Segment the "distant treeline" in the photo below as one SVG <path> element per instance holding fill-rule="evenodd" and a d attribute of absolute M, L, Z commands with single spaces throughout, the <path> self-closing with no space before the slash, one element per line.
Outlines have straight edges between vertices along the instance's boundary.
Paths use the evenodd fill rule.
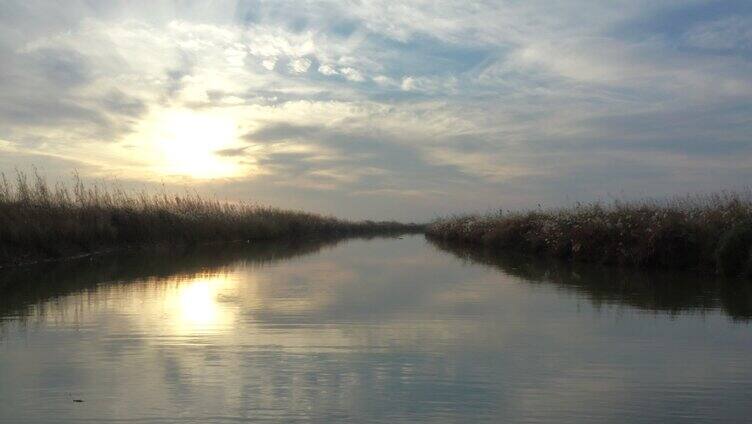
<path fill-rule="evenodd" d="M 596 203 L 565 208 L 545 210 L 541 209 L 522 212 L 501 212 L 485 215 L 456 216 L 438 220 L 427 227 L 426 234 L 432 239 L 482 246 L 488 248 L 549 256 L 574 261 L 644 267 L 673 267 L 711 271 L 730 276 L 752 276 L 752 194 L 724 192 L 719 194 L 670 199 L 628 202 Z"/>
<path fill-rule="evenodd" d="M 71 185 L 57 183 L 53 187 L 35 173 L 31 178 L 19 171 L 12 180 L 0 174 L 0 266 L 72 256 L 127 246 L 150 244 L 190 244 L 225 241 L 244 241 L 341 237 L 422 232 L 424 227 L 417 224 L 404 224 L 396 222 L 350 221 L 309 213 L 245 204 L 206 199 L 196 194 L 173 195 L 165 193 L 132 192 L 116 187 L 86 186 L 76 175 Z"/>

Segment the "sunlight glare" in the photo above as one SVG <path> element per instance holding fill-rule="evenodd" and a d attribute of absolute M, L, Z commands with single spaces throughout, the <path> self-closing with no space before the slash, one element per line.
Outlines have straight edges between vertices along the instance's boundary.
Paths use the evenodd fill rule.
<path fill-rule="evenodd" d="M 165 111 L 156 119 L 153 138 L 160 157 L 159 166 L 160 173 L 167 175 L 177 175 L 203 179 L 233 176 L 240 172 L 240 166 L 230 158 L 221 157 L 216 153 L 221 150 L 233 147 L 237 142 L 237 125 L 232 116 L 208 112 L 180 109 Z"/>
<path fill-rule="evenodd" d="M 201 278 L 191 281 L 181 283 L 177 295 L 175 296 L 173 322 L 179 333 L 216 330 L 231 323 L 233 319 L 233 309 L 219 302 L 218 297 L 221 292 L 234 288 L 234 281 L 220 276 Z"/>

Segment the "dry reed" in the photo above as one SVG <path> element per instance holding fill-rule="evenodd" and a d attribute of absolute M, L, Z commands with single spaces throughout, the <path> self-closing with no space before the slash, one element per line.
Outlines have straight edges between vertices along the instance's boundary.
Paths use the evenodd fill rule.
<path fill-rule="evenodd" d="M 752 195 L 748 193 L 723 192 L 715 195 L 693 196 L 663 200 L 650 200 L 631 202 L 615 201 L 609 204 L 595 203 L 567 208 L 521 212 L 501 212 L 485 215 L 457 216 L 439 220 L 429 225 L 426 231 L 429 238 L 482 245 L 493 248 L 548 255 L 569 260 L 646 267 L 676 267 L 711 270 L 727 275 L 752 274 Z"/>
<path fill-rule="evenodd" d="M 17 172 L 13 180 L 0 173 L 0 265 L 23 263 L 43 259 L 57 258 L 122 246 L 162 243 L 195 243 L 219 241 L 289 239 L 324 237 L 337 237 L 421 231 L 420 225 L 369 221 L 353 222 L 315 214 L 246 204 L 206 199 L 196 194 L 171 195 L 167 193 L 130 192 L 116 186 L 87 185 L 75 174 L 72 186 L 59 183 L 52 186 L 35 172 L 30 178 L 25 172 Z"/>

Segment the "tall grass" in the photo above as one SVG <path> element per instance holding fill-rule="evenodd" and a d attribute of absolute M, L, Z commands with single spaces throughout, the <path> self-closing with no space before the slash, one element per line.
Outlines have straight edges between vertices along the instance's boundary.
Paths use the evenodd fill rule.
<path fill-rule="evenodd" d="M 595 203 L 567 208 L 518 212 L 501 212 L 485 215 L 457 216 L 438 220 L 428 226 L 426 232 L 428 237 L 441 240 L 475 244 L 493 248 L 545 255 L 576 261 L 648 267 L 678 267 L 694 269 L 714 270 L 725 275 L 752 275 L 752 194 L 725 192 L 706 196 L 692 196 L 661 201 L 651 200 L 631 202 Z"/>
<path fill-rule="evenodd" d="M 206 199 L 197 194 L 171 195 L 166 193 L 130 192 L 117 187 L 86 186 L 76 174 L 71 185 L 56 183 L 53 187 L 35 172 L 31 177 L 21 171 L 12 179 L 0 174 L 0 265 L 28 262 L 40 259 L 56 258 L 120 246 L 161 243 L 194 243 L 219 241 L 289 239 L 320 237 L 339 237 L 357 235 L 422 231 L 422 226 L 392 222 L 352 222 L 315 214 L 237 203 Z"/>

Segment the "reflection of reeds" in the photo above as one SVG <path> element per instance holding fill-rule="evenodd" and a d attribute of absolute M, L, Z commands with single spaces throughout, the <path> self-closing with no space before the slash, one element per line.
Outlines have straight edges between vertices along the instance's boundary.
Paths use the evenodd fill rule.
<path fill-rule="evenodd" d="M 606 305 L 627 306 L 675 315 L 688 311 L 704 312 L 719 309 L 734 320 L 747 321 L 752 320 L 752 287 L 748 284 L 739 284 L 737 279 L 718 277 L 701 273 L 673 269 L 649 270 L 582 263 L 567 262 L 548 257 L 521 254 L 511 251 L 501 252 L 492 248 L 453 241 L 447 241 L 433 238 L 430 242 L 441 250 L 449 252 L 464 260 L 489 266 L 533 284 L 552 284 L 564 290 L 584 294 L 597 308 Z"/>
<path fill-rule="evenodd" d="M 151 194 L 144 192 L 132 193 L 116 187 L 85 186 L 77 176 L 71 188 L 60 183 L 51 188 L 44 179 L 35 174 L 31 180 L 23 172 L 18 172 L 14 181 L 9 181 L 4 174 L 0 179 L 0 264 L 18 263 L 38 259 L 55 258 L 112 247 L 151 243 L 195 243 L 212 241 L 290 239 L 313 237 L 327 237 L 420 231 L 422 227 L 394 222 L 352 222 L 315 214 L 244 204 L 205 199 L 196 194 L 170 195 L 165 193 Z"/>
<path fill-rule="evenodd" d="M 477 215 L 453 217 L 436 221 L 427 228 L 428 236 L 437 239 L 477 244 L 490 247 L 529 253 L 539 253 L 570 260 L 636 266 L 671 267 L 714 269 L 726 275 L 752 274 L 752 196 L 748 193 L 723 193 L 709 196 L 680 198 L 664 201 L 616 202 L 606 205 L 598 203 L 562 209 L 521 212 L 503 212 L 482 216 Z"/>
<path fill-rule="evenodd" d="M 139 249 L 124 250 L 94 257 L 65 261 L 50 262 L 28 267 L 16 267 L 0 270 L 0 316 L 12 314 L 23 315 L 29 312 L 28 307 L 59 296 L 94 289 L 103 284 L 123 284 L 145 280 L 168 281 L 191 278 L 203 274 L 218 274 L 231 267 L 241 263 L 247 266 L 262 266 L 294 257 L 314 253 L 322 249 L 335 246 L 343 238 L 307 239 L 296 240 L 287 239 L 250 243 L 245 242 L 170 246 L 150 246 Z"/>

